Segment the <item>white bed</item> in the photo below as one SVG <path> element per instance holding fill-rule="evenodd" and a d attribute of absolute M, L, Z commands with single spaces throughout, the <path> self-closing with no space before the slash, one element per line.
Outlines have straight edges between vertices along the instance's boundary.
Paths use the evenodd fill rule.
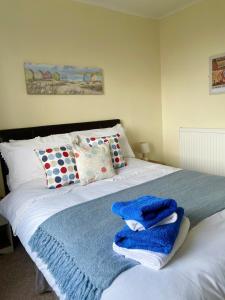
<path fill-rule="evenodd" d="M 154 271 L 139 265 L 124 272 L 116 278 L 110 287 L 103 293 L 102 300 L 120 300 L 155 299 L 160 300 L 170 299 L 181 300 L 204 299 L 208 300 L 225 299 L 225 257 L 224 253 L 225 245 L 225 240 L 224 236 L 225 228 L 225 210 L 224 210 L 204 220 L 191 230 L 185 243 L 172 260 L 165 268 L 159 271 Z M 22 185 L 17 189 L 6 196 L 0 203 L 0 213 L 7 217 L 13 228 L 14 234 L 18 236 L 26 250 L 45 277 L 48 282 L 60 299 L 65 298 L 61 294 L 52 276 L 48 271 L 46 266 L 29 248 L 28 243 L 30 238 L 40 224 L 54 214 L 66 208 L 77 204 L 84 201 L 90 201 L 102 196 L 134 186 L 169 174 L 178 171 L 178 169 L 161 165 L 149 163 L 131 157 L 128 161 L 128 166 L 119 170 L 117 175 L 111 179 L 100 181 L 84 186 L 77 184 L 71 185 L 62 189 L 50 190 L 45 188 L 40 180 L 34 180 Z"/>

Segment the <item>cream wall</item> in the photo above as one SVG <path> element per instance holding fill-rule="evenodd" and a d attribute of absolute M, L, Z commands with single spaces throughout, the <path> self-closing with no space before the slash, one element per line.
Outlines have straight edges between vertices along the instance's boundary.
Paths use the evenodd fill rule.
<path fill-rule="evenodd" d="M 103 119 L 120 118 L 127 129 L 132 144 L 141 140 L 147 140 L 153 144 L 153 158 L 160 159 L 162 151 L 160 76 L 159 25 L 157 21 L 153 21 L 143 18 L 132 16 L 82 4 L 69 0 L 21 0 L 17 1 L 9 0 L 1 0 L 0 7 L 0 35 L 1 39 L 0 52 L 0 129 L 62 123 L 97 120 Z M 30 96 L 26 94 L 23 65 L 24 61 L 54 64 L 66 64 L 78 66 L 96 66 L 104 68 L 105 84 L 105 95 L 97 96 Z"/>
<path fill-rule="evenodd" d="M 167 163 L 174 165 L 179 165 L 179 127 L 192 127 L 225 128 L 225 94 L 215 95 L 209 95 L 208 86 L 208 58 L 213 55 L 225 52 L 225 25 L 224 21 L 225 5 L 225 0 L 205 0 L 176 14 L 165 19 L 160 23 L 161 35 L 161 62 L 162 106 L 163 134 L 163 138 L 164 158 Z"/>
<path fill-rule="evenodd" d="M 116 118 L 121 118 L 127 128 L 132 142 L 144 139 L 152 142 L 156 150 L 154 155 L 160 158 L 161 150 L 161 121 L 159 31 L 158 23 L 144 18 L 136 17 L 99 8 L 77 3 L 71 0 L 40 0 L 36 1 L 26 0 L 1 0 L 0 15 L 0 34 L 1 38 L 0 55 L 0 129 L 47 124 Z M 26 94 L 23 65 L 24 61 L 54 64 L 67 64 L 81 66 L 98 66 L 104 68 L 105 82 L 105 95 L 101 96 L 30 96 Z"/>

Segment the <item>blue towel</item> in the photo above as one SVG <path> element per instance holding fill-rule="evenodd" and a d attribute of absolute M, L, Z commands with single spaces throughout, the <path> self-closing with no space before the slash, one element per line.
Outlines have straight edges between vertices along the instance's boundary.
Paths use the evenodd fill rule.
<path fill-rule="evenodd" d="M 177 208 L 177 204 L 175 200 L 169 199 L 165 199 L 149 195 L 143 196 L 131 201 L 123 202 L 117 202 L 113 203 L 112 208 L 113 212 L 121 217 L 125 220 L 134 220 L 142 224 L 145 229 L 146 229 L 154 225 L 170 215 L 175 212 Z"/>
<path fill-rule="evenodd" d="M 140 231 L 133 231 L 126 225 L 121 231 L 116 234 L 114 242 L 115 242 L 117 246 L 130 249 L 139 249 L 148 250 L 161 253 L 168 254 L 170 253 L 173 247 L 175 241 L 179 232 L 180 227 L 181 223 L 184 213 L 184 208 L 178 207 L 176 211 L 178 216 L 177 221 L 173 223 L 169 224 L 156 226 L 152 228 L 146 230 Z"/>

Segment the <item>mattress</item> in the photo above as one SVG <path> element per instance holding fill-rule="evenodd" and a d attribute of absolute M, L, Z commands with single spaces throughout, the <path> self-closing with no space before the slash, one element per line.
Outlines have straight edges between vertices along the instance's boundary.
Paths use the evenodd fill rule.
<path fill-rule="evenodd" d="M 225 211 L 222 211 L 204 220 L 192 229 L 184 245 L 176 255 L 169 265 L 160 271 L 154 271 L 140 265 L 128 270 L 117 277 L 109 288 L 105 290 L 102 296 L 103 300 L 121 299 L 122 300 L 142 299 L 225 299 L 225 257 L 224 253 L 225 243 L 224 235 L 225 225 Z M 171 167 L 149 163 L 135 159 L 129 159 L 128 166 L 119 170 L 117 175 L 113 178 L 93 183 L 87 186 L 73 185 L 61 189 L 53 190 L 49 190 L 43 187 L 43 182 L 37 180 L 29 182 L 21 186 L 15 191 L 10 193 L 0 204 L 0 213 L 7 217 L 12 225 L 14 234 L 18 236 L 26 250 L 45 277 L 60 299 L 64 299 L 57 286 L 52 275 L 48 272 L 47 267 L 30 249 L 28 243 L 30 238 L 40 224 L 56 213 L 66 208 L 80 203 L 86 201 L 93 201 L 97 198 L 118 191 L 170 174 L 179 170 Z"/>

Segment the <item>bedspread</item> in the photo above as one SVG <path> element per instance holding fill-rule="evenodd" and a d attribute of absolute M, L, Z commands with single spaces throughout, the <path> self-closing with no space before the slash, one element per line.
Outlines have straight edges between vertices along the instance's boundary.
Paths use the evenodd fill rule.
<path fill-rule="evenodd" d="M 111 247 L 114 234 L 122 224 L 121 220 L 112 214 L 110 209 L 112 202 L 129 200 L 145 194 L 153 194 L 159 196 L 174 198 L 178 201 L 178 205 L 184 207 L 191 221 L 192 225 L 225 208 L 224 185 L 224 178 L 222 177 L 203 174 L 196 172 L 186 171 L 182 170 L 155 180 L 100 198 L 92 202 L 87 202 L 65 210 L 55 215 L 47 220 L 38 228 L 31 239 L 30 244 L 48 266 L 48 258 L 52 261 L 51 256 L 46 256 L 49 251 L 41 251 L 45 248 L 41 242 L 47 241 L 53 237 L 59 242 L 57 249 L 66 249 L 67 253 L 73 253 L 75 262 L 81 264 L 80 269 L 84 270 L 95 287 L 101 286 L 97 294 L 100 296 L 103 289 L 107 288 L 117 274 L 130 267 L 136 265 L 130 261 L 123 259 L 123 263 L 120 262 L 121 258 L 113 253 Z M 49 269 L 53 274 L 59 287 L 69 286 L 62 283 L 57 275 L 58 273 L 56 266 L 57 262 L 51 263 Z M 68 299 L 71 299 L 71 287 L 74 285 L 69 285 L 70 289 L 61 291 L 65 294 L 69 293 Z M 52 255 L 62 262 L 62 253 L 54 255 L 54 250 Z M 63 235 L 67 229 L 68 231 L 66 235 L 73 238 L 62 239 Z M 116 272 L 113 272 L 114 263 L 121 268 L 115 268 Z M 65 220 L 74 220 L 69 224 Z M 90 273 L 90 265 L 94 264 Z M 66 275 L 62 268 L 61 274 Z M 87 246 L 87 237 L 90 239 Z M 65 213 L 70 216 L 65 218 Z M 42 236 L 43 232 L 48 234 Z M 88 219 L 88 223 L 83 221 Z M 83 299 L 81 297 L 73 299 Z M 67 277 L 66 282 L 69 282 Z"/>

